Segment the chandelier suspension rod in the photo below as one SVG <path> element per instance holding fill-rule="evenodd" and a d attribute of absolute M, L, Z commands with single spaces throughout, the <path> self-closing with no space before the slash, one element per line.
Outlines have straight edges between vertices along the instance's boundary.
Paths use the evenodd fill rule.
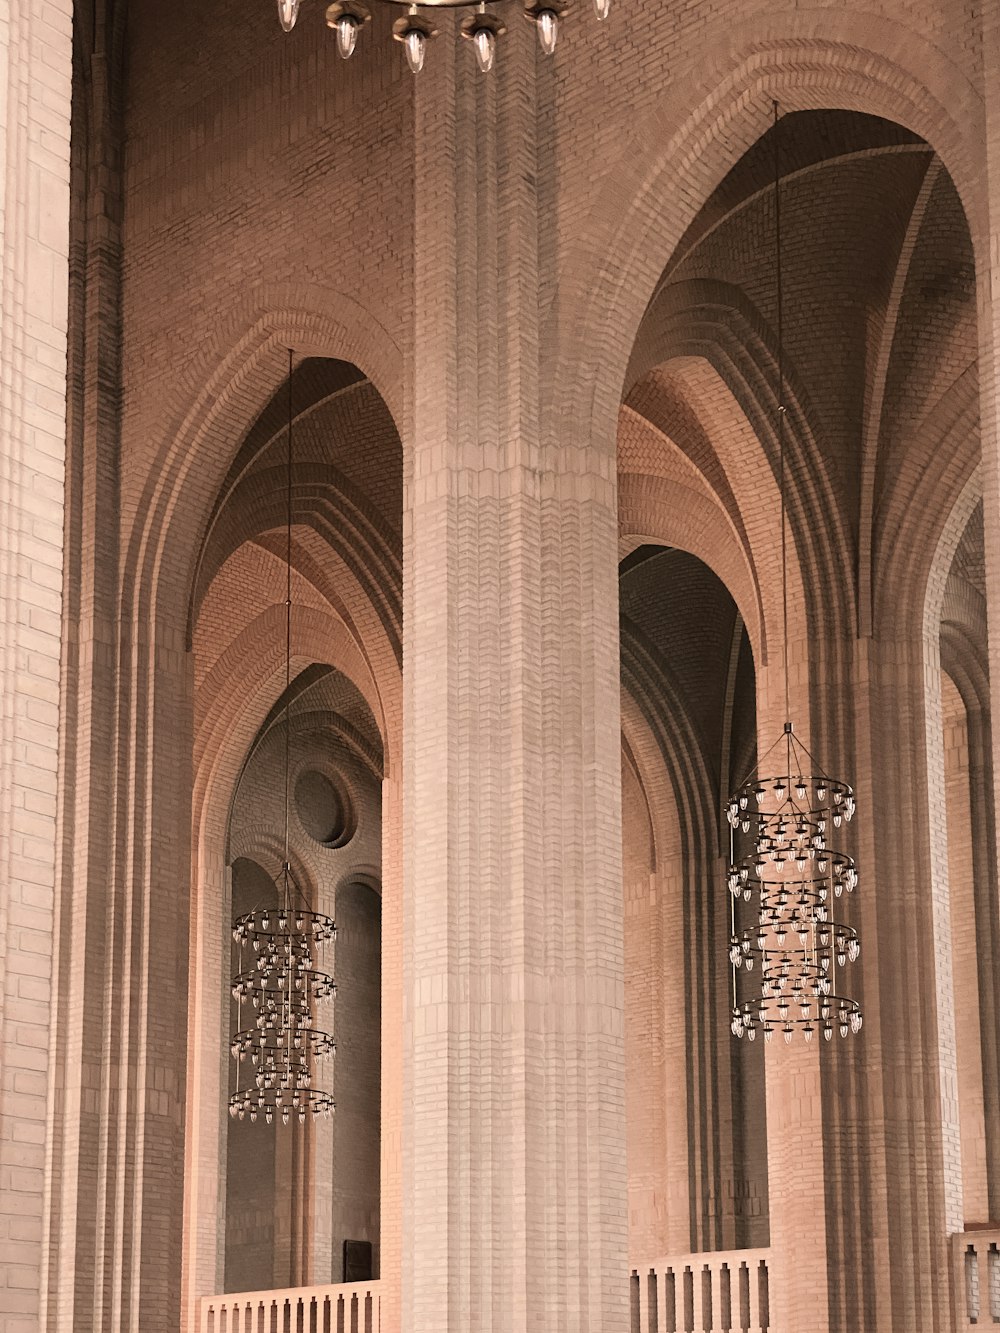
<path fill-rule="evenodd" d="M 293 412 L 292 385 L 293 351 L 289 347 L 288 355 L 286 455 L 286 653 L 285 674 L 284 743 L 284 873 L 286 904 L 290 906 L 287 875 L 290 869 L 289 836 L 290 737 L 290 701 L 292 578 L 292 434 Z"/>
<path fill-rule="evenodd" d="M 788 629 L 787 553 L 786 472 L 786 388 L 784 346 L 784 299 L 783 246 L 781 200 L 781 160 L 779 136 L 777 132 L 780 119 L 779 102 L 775 98 L 773 105 L 774 225 L 776 288 L 777 358 L 778 380 L 777 428 L 779 451 L 779 475 L 782 585 L 782 645 L 785 725 L 790 721 Z"/>

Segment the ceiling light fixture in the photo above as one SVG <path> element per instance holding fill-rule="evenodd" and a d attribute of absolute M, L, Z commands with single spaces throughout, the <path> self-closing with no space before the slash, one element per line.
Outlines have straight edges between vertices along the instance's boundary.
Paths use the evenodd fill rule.
<path fill-rule="evenodd" d="M 485 73 L 493 67 L 498 41 L 508 30 L 497 14 L 500 7 L 515 0 L 435 0 L 422 0 L 419 5 L 410 0 L 376 0 L 381 4 L 405 8 L 406 12 L 393 23 L 393 37 L 404 46 L 408 67 L 416 74 L 422 69 L 428 43 L 438 32 L 426 14 L 435 10 L 467 8 L 475 11 L 460 24 L 460 34 L 472 42 L 478 69 Z M 334 0 L 326 10 L 326 24 L 335 31 L 338 51 L 345 60 L 354 53 L 361 28 L 370 21 L 372 10 L 361 0 Z M 521 0 L 524 17 L 535 24 L 541 51 L 551 56 L 556 49 L 560 21 L 568 11 L 566 0 Z M 294 28 L 299 12 L 299 0 L 277 0 L 279 21 L 286 34 Z M 611 0 L 593 0 L 598 21 L 609 17 Z"/>

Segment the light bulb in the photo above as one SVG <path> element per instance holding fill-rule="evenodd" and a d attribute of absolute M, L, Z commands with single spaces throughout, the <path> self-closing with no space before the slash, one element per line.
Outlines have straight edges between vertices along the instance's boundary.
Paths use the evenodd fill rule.
<path fill-rule="evenodd" d="M 487 27 L 479 27 L 474 30 L 472 39 L 477 65 L 481 72 L 486 73 L 492 69 L 496 50 L 496 37 L 493 31 Z"/>
<path fill-rule="evenodd" d="M 281 26 L 286 33 L 291 31 L 297 20 L 299 8 L 299 0 L 278 0 L 278 13 Z"/>
<path fill-rule="evenodd" d="M 358 22 L 351 14 L 341 14 L 336 23 L 336 35 L 338 52 L 342 58 L 347 59 L 352 55 L 356 47 L 358 34 L 360 26 Z M 302 928 L 300 923 L 298 929 Z"/>
<path fill-rule="evenodd" d="M 423 66 L 427 39 L 425 33 L 415 28 L 411 28 L 406 31 L 403 41 L 408 65 L 411 72 L 415 74 L 419 73 Z"/>
<path fill-rule="evenodd" d="M 556 47 L 558 32 L 558 18 L 556 12 L 550 9 L 543 9 L 538 12 L 536 20 L 540 46 L 544 54 L 552 55 Z"/>

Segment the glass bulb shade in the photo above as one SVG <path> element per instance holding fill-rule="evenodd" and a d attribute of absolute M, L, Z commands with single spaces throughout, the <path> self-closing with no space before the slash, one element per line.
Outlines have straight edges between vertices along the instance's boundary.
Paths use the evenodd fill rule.
<path fill-rule="evenodd" d="M 418 29 L 412 28 L 407 31 L 403 40 L 407 61 L 410 71 L 415 74 L 420 72 L 423 66 L 427 39 L 425 34 Z"/>
<path fill-rule="evenodd" d="M 358 34 L 360 25 L 353 16 L 345 14 L 339 17 L 336 24 L 337 49 L 342 58 L 347 59 L 352 55 L 356 47 Z"/>
<path fill-rule="evenodd" d="M 608 18 L 610 11 L 610 0 L 595 0 L 595 10 L 598 20 L 603 21 Z"/>
<path fill-rule="evenodd" d="M 477 28 L 474 33 L 472 39 L 478 68 L 484 73 L 489 72 L 493 66 L 496 48 L 496 37 L 493 31 L 488 28 Z"/>
<path fill-rule="evenodd" d="M 554 10 L 543 9 L 538 12 L 536 20 L 540 45 L 544 54 L 552 55 L 556 47 L 558 34 L 558 17 Z"/>
<path fill-rule="evenodd" d="M 284 32 L 290 32 L 295 25 L 299 10 L 299 0 L 277 0 L 279 21 Z"/>

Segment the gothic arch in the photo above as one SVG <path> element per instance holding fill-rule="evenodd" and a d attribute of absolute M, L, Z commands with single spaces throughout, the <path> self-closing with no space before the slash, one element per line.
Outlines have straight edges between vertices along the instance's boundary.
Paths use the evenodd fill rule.
<path fill-rule="evenodd" d="M 910 128 L 933 146 L 955 181 L 980 250 L 982 245 L 984 200 L 975 161 L 984 106 L 972 82 L 939 49 L 915 31 L 874 15 L 832 10 L 756 15 L 739 25 L 717 24 L 706 33 L 702 49 L 719 53 L 710 61 L 701 60 L 674 80 L 658 108 L 637 129 L 614 169 L 603 178 L 578 244 L 565 265 L 567 294 L 558 311 L 560 347 L 577 349 L 570 330 L 586 327 L 590 354 L 584 374 L 557 374 L 554 381 L 565 386 L 552 419 L 573 419 L 576 436 L 608 449 L 627 368 L 641 319 L 662 272 L 686 228 L 728 170 L 769 127 L 772 100 L 778 97 L 785 111 L 838 107 L 875 115 Z M 592 392 L 581 395 L 579 385 L 590 383 Z"/>

